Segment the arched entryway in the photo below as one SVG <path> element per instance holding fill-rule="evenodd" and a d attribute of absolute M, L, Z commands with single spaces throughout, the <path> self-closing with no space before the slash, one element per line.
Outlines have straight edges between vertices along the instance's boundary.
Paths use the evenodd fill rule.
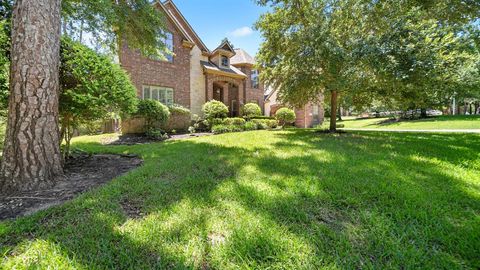
<path fill-rule="evenodd" d="M 223 102 L 229 109 L 229 116 L 236 117 L 240 115 L 240 107 L 244 104 L 244 100 L 245 84 L 243 79 L 238 78 L 234 78 L 223 76 L 217 76 L 207 75 L 206 100 L 207 101 L 214 99 Z"/>

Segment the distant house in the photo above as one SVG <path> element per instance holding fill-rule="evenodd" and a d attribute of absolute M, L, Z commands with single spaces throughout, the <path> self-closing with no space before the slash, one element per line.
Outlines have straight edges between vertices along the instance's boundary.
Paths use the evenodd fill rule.
<path fill-rule="evenodd" d="M 319 103 L 315 103 L 311 102 L 300 108 L 294 108 L 296 116 L 295 126 L 301 128 L 310 128 L 323 123 L 324 119 L 324 109 L 322 104 L 323 96 L 320 96 L 318 102 Z M 264 111 L 266 116 L 274 116 L 277 110 L 281 108 L 286 106 L 278 101 L 277 97 L 278 91 L 274 89 L 271 89 L 265 98 L 265 107 Z"/>
<path fill-rule="evenodd" d="M 204 103 L 213 99 L 221 101 L 227 105 L 231 116 L 238 116 L 242 105 L 253 101 L 263 108 L 264 102 L 264 86 L 258 79 L 259 72 L 254 69 L 254 59 L 243 50 L 233 48 L 232 44 L 226 39 L 216 48 L 212 51 L 206 46 L 176 6 L 173 1 L 169 0 L 164 2 L 155 4 L 159 10 L 165 13 L 167 20 L 167 27 L 165 43 L 173 55 L 166 55 L 166 60 L 148 58 L 129 48 L 127 43 L 122 47 L 119 56 L 120 64 L 130 75 L 132 81 L 137 89 L 138 97 L 142 99 L 155 99 L 167 105 L 178 104 L 188 108 L 195 114 L 202 116 L 201 108 Z"/>

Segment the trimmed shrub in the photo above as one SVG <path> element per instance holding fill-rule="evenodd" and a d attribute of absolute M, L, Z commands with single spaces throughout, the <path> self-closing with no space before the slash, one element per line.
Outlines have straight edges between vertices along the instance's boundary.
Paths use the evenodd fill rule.
<path fill-rule="evenodd" d="M 232 126 L 220 124 L 218 125 L 214 125 L 211 130 L 215 134 L 220 134 L 225 133 L 232 132 Z"/>
<path fill-rule="evenodd" d="M 254 119 L 249 122 L 256 124 L 256 129 L 273 129 L 277 127 L 278 126 L 278 122 L 276 120 L 262 119 Z"/>
<path fill-rule="evenodd" d="M 275 117 L 265 116 L 257 116 L 250 118 L 253 119 L 263 119 L 276 120 L 276 119 Z"/>
<path fill-rule="evenodd" d="M 151 129 L 157 120 L 162 125 L 166 123 L 170 117 L 170 113 L 168 107 L 155 100 L 148 99 L 146 100 L 141 100 L 138 104 L 136 115 L 141 116 L 145 118 L 145 122 L 146 130 Z"/>
<path fill-rule="evenodd" d="M 230 125 L 241 126 L 245 125 L 246 121 L 245 119 L 241 118 L 227 118 L 223 119 L 223 124 L 226 125 Z"/>
<path fill-rule="evenodd" d="M 276 113 L 275 118 L 276 116 L 276 118 L 282 126 L 282 127 L 286 125 L 286 124 L 293 123 L 295 122 L 296 118 L 295 112 L 293 110 L 286 108 L 280 108 Z"/>
<path fill-rule="evenodd" d="M 269 127 L 266 122 L 267 121 L 269 120 L 257 119 L 252 120 L 250 121 L 256 124 L 256 129 L 260 130 L 269 129 Z"/>
<path fill-rule="evenodd" d="M 203 105 L 202 110 L 206 119 L 208 120 L 217 118 L 221 118 L 222 119 L 227 117 L 228 115 L 228 107 L 223 103 L 219 101 L 213 100 L 211 100 Z"/>
<path fill-rule="evenodd" d="M 277 128 L 278 124 L 278 121 L 274 119 L 273 120 L 269 120 L 265 119 L 267 126 L 272 129 Z"/>
<path fill-rule="evenodd" d="M 257 124 L 255 122 L 249 121 L 250 122 L 246 122 L 244 126 L 244 129 L 248 131 L 252 130 L 256 130 L 257 128 Z"/>
<path fill-rule="evenodd" d="M 171 114 L 184 115 L 188 115 L 189 117 L 191 113 L 189 109 L 177 104 L 172 105 L 168 106 L 168 108 Z"/>
<path fill-rule="evenodd" d="M 259 105 L 255 103 L 246 103 L 242 108 L 242 113 L 245 118 L 250 119 L 253 117 L 260 116 L 262 115 L 261 109 Z"/>

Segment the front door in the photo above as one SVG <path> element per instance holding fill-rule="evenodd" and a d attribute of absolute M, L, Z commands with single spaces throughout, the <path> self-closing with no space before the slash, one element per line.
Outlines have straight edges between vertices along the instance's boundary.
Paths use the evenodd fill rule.
<path fill-rule="evenodd" d="M 231 111 L 231 116 L 234 117 L 239 116 L 239 113 L 237 109 L 237 100 L 232 100 L 231 102 L 230 113 Z"/>
<path fill-rule="evenodd" d="M 222 88 L 218 86 L 214 86 L 213 91 L 213 99 L 217 100 L 218 101 L 223 101 L 223 88 Z"/>

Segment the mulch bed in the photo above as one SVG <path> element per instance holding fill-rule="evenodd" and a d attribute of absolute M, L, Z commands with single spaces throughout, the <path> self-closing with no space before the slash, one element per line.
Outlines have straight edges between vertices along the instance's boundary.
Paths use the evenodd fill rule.
<path fill-rule="evenodd" d="M 137 156 L 133 155 L 111 155 L 107 154 L 95 155 L 82 154 L 71 158 L 65 163 L 65 177 L 61 180 L 51 189 L 26 192 L 4 195 L 0 193 L 0 220 L 16 218 L 16 217 L 29 215 L 41 210 L 63 203 L 76 197 L 80 194 L 106 183 L 114 178 L 140 166 L 144 161 Z"/>

